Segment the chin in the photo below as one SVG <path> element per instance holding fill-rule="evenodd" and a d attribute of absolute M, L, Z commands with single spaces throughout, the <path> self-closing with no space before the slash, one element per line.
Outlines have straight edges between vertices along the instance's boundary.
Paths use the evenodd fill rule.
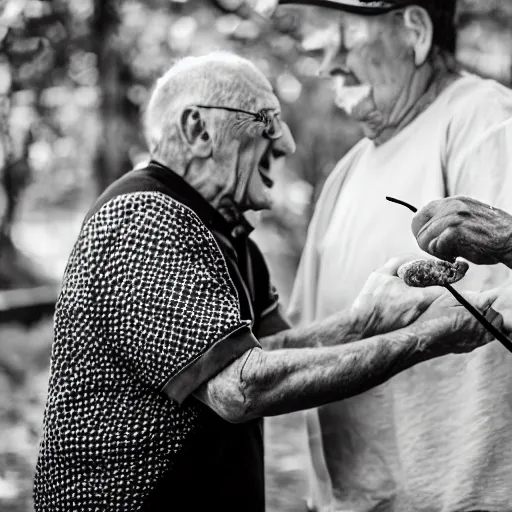
<path fill-rule="evenodd" d="M 358 121 L 362 129 L 364 136 L 371 140 L 378 139 L 387 128 L 385 118 L 378 112 L 374 112 Z"/>
<path fill-rule="evenodd" d="M 254 211 L 270 210 L 272 207 L 272 202 L 270 201 L 266 201 L 268 202 L 261 202 L 252 206 L 251 207 L 250 209 Z"/>
<path fill-rule="evenodd" d="M 255 198 L 249 201 L 249 205 L 246 210 L 259 211 L 264 210 L 268 210 L 272 208 L 273 202 L 269 194 L 267 197 L 263 197 Z"/>

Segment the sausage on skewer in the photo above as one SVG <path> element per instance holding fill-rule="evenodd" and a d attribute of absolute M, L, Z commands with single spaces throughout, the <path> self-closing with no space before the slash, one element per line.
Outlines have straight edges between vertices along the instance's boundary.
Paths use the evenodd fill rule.
<path fill-rule="evenodd" d="M 418 259 L 403 264 L 398 270 L 398 275 L 408 286 L 417 287 L 444 286 L 458 282 L 464 277 L 469 267 L 468 263 L 462 260 L 458 260 L 453 263 L 441 260 L 429 259 Z"/>

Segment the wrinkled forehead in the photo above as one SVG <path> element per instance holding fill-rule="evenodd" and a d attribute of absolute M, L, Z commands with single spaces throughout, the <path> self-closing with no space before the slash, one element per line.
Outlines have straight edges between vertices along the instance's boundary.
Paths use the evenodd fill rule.
<path fill-rule="evenodd" d="M 267 110 L 280 111 L 281 107 L 278 99 L 272 89 L 268 90 L 262 91 L 255 96 L 255 103 L 253 109 L 254 112 L 258 112 L 262 110 Z"/>
<path fill-rule="evenodd" d="M 218 75 L 216 80 L 219 91 L 219 98 L 212 98 L 218 103 L 255 112 L 265 109 L 278 110 L 280 107 L 279 102 L 268 79 L 258 70 L 250 65 L 244 65 L 239 67 L 229 69 L 224 77 Z"/>

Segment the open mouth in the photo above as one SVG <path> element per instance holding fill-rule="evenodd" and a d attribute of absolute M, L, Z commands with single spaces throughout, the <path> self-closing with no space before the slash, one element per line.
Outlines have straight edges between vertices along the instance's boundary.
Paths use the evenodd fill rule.
<path fill-rule="evenodd" d="M 350 87 L 362 85 L 358 78 L 352 73 L 347 70 L 345 71 L 339 68 L 335 68 L 330 72 L 331 76 L 335 79 L 335 83 L 341 83 L 345 87 Z"/>
<path fill-rule="evenodd" d="M 261 177 L 263 184 L 267 187 L 272 189 L 274 182 L 270 177 L 270 159 L 269 155 L 270 151 L 270 146 L 269 149 L 265 152 L 260 161 L 258 167 L 258 171 Z"/>

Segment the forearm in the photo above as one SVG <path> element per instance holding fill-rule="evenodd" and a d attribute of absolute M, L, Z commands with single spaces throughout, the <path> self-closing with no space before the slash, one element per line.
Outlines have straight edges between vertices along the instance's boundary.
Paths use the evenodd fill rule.
<path fill-rule="evenodd" d="M 321 322 L 317 322 L 306 327 L 291 328 L 270 336 L 259 339 L 265 350 L 274 350 L 300 348 L 308 348 L 331 347 L 337 345 L 353 342 L 361 339 L 363 330 L 358 321 L 350 309 L 334 315 Z"/>
<path fill-rule="evenodd" d="M 433 356 L 427 348 L 428 332 L 426 328 L 412 327 L 354 343 L 334 347 L 267 352 L 254 350 L 248 357 L 240 373 L 241 384 L 245 402 L 245 418 L 250 419 L 256 417 L 278 415 L 298 410 L 316 407 L 330 402 L 342 400 L 354 396 L 382 383 L 402 371 Z"/>

